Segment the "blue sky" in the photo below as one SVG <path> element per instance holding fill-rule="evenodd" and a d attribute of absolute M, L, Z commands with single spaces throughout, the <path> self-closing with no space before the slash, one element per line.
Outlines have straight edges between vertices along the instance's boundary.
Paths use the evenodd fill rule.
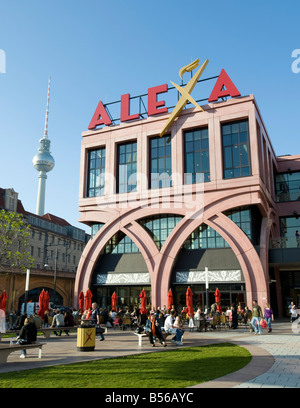
<path fill-rule="evenodd" d="M 137 0 L 87 0 L 83 1 L 55 0 L 48 2 L 37 0 L 0 0 L 0 48 L 6 54 L 6 74 L 0 74 L 0 188 L 15 188 L 27 211 L 35 212 L 38 181 L 38 174 L 32 165 L 32 158 L 37 152 L 39 140 L 43 135 L 48 79 L 51 74 L 51 91 L 48 135 L 51 141 L 51 150 L 56 162 L 55 168 L 48 174 L 45 211 L 58 215 L 79 227 L 78 194 L 81 132 L 86 130 L 99 100 L 110 102 L 120 99 L 121 94 L 128 93 L 132 96 L 146 93 L 148 88 L 173 81 L 179 84 L 178 69 L 197 58 L 210 61 L 202 77 L 218 75 L 223 67 L 243 95 L 254 94 L 261 112 L 276 154 L 300 154 L 299 124 L 300 92 L 300 75 L 291 71 L 293 49 L 300 49 L 299 1 L 284 2 L 267 0 L 237 1 L 225 0 L 206 1 L 152 0 L 148 3 Z M 192 95 L 198 99 L 204 95 Z"/>

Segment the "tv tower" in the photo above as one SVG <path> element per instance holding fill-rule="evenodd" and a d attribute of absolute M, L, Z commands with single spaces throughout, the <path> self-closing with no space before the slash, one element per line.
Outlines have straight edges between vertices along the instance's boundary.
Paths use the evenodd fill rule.
<path fill-rule="evenodd" d="M 49 79 L 48 86 L 47 103 L 45 121 L 44 135 L 39 141 L 40 145 L 38 149 L 38 153 L 34 157 L 32 162 L 34 167 L 39 172 L 38 179 L 39 177 L 38 191 L 36 211 L 36 215 L 43 216 L 45 208 L 45 191 L 46 185 L 47 173 L 53 169 L 55 165 L 55 161 L 50 152 L 50 141 L 48 138 L 48 120 L 49 110 L 50 88 L 50 76 Z"/>

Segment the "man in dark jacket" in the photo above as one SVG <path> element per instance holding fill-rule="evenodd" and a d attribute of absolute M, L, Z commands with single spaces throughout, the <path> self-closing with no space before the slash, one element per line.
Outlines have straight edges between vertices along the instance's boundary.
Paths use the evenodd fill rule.
<path fill-rule="evenodd" d="M 20 344 L 28 344 L 35 343 L 37 338 L 37 329 L 35 324 L 28 318 L 26 318 L 24 322 L 24 325 L 21 330 L 19 334 L 17 343 Z M 20 358 L 25 358 L 26 356 L 26 351 L 24 348 L 21 353 Z"/>
<path fill-rule="evenodd" d="M 151 343 L 154 348 L 155 344 L 153 338 L 154 336 L 158 338 L 161 344 L 162 344 L 165 348 L 166 344 L 163 337 L 161 329 L 156 317 L 155 316 L 154 311 L 152 311 L 151 310 L 149 319 L 146 322 L 145 327 L 145 331 L 149 336 L 150 343 Z"/>

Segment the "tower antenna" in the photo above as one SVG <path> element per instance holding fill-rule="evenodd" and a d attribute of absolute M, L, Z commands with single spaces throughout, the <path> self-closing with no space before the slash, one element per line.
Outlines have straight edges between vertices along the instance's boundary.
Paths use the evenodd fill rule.
<path fill-rule="evenodd" d="M 44 133 L 43 137 L 39 141 L 40 144 L 38 149 L 38 153 L 34 157 L 32 162 L 34 167 L 39 173 L 38 177 L 39 179 L 36 214 L 43 217 L 45 208 L 45 195 L 46 185 L 47 173 L 52 170 L 55 165 L 54 159 L 50 153 L 50 139 L 48 139 L 48 120 L 49 110 L 50 88 L 50 76 L 49 79 L 48 86 L 47 103 L 45 121 Z"/>
<path fill-rule="evenodd" d="M 46 112 L 45 119 L 44 136 L 42 137 L 47 138 L 48 136 L 48 123 L 49 109 L 50 91 L 50 85 L 51 77 L 49 76 L 48 86 L 47 101 Z"/>

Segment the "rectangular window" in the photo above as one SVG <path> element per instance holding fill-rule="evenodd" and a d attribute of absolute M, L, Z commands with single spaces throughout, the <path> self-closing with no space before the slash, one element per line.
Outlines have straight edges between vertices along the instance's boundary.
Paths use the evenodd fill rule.
<path fill-rule="evenodd" d="M 95 150 L 91 150 L 88 154 L 88 163 L 87 196 L 92 197 L 100 196 L 104 195 L 105 179 L 105 147 Z"/>
<path fill-rule="evenodd" d="M 210 181 L 209 154 L 209 149 L 208 128 L 204 128 L 191 131 L 185 132 L 184 137 L 184 160 L 185 158 L 184 183 L 187 184 L 192 184 L 202 182 L 206 182 Z"/>
<path fill-rule="evenodd" d="M 300 200 L 300 172 L 288 172 L 290 173 L 277 174 L 275 178 L 275 182 L 276 198 L 278 202 L 292 201 L 296 201 Z"/>
<path fill-rule="evenodd" d="M 300 246 L 300 220 L 298 216 L 294 217 L 280 217 L 280 231 L 281 235 L 280 240 L 280 247 L 287 248 L 299 248 Z M 278 241 L 278 245 L 279 247 L 279 243 Z"/>
<path fill-rule="evenodd" d="M 222 135 L 223 157 L 223 170 L 225 179 L 235 178 L 249 176 L 251 175 L 250 146 L 249 141 L 248 120 L 245 120 L 237 122 L 222 124 Z"/>
<path fill-rule="evenodd" d="M 168 135 L 163 137 L 157 137 L 150 139 L 150 187 L 151 189 L 167 187 L 172 187 L 172 175 L 171 152 L 171 141 L 169 140 L 170 136 Z"/>
<path fill-rule="evenodd" d="M 129 192 L 136 191 L 137 183 L 137 142 L 129 142 L 131 143 L 122 144 L 118 145 L 118 150 L 117 155 L 118 159 L 117 182 L 117 193 L 124 193 Z"/>

